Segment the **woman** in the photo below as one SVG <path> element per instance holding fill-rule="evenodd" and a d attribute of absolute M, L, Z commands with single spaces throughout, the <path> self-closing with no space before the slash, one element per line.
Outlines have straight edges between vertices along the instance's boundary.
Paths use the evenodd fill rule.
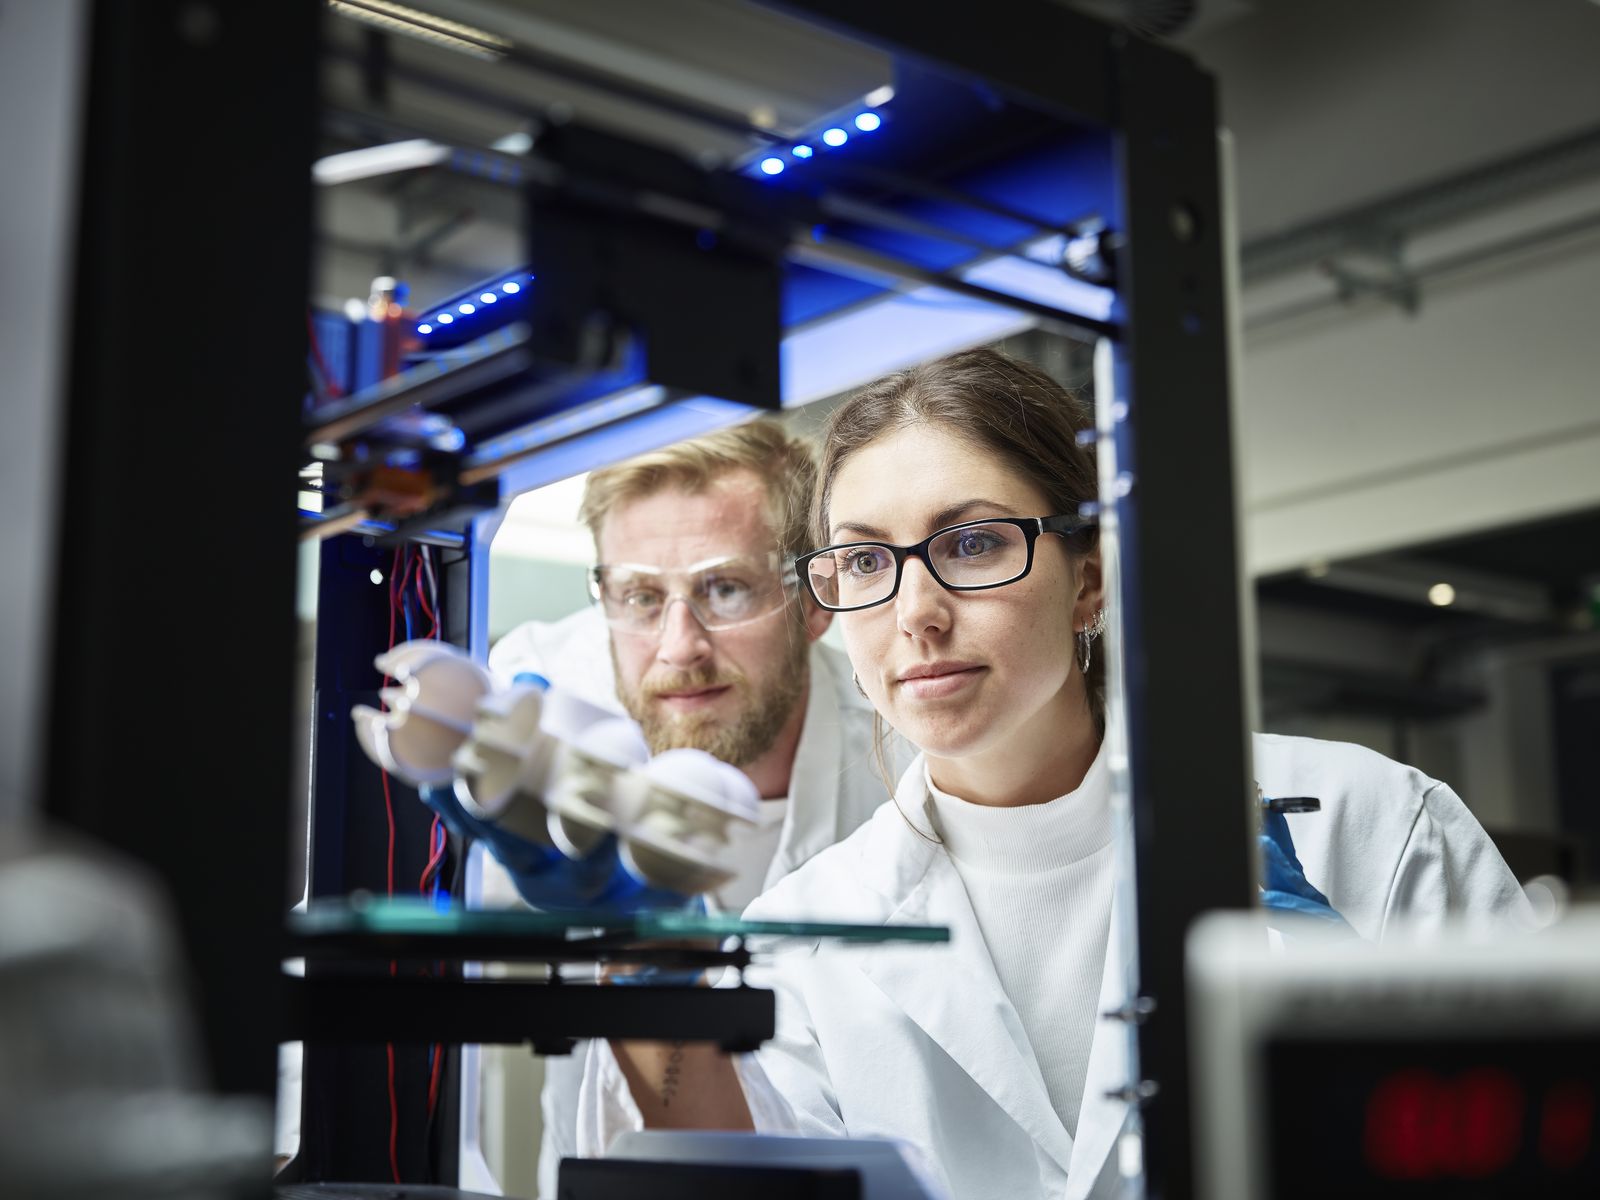
<path fill-rule="evenodd" d="M 624 1046 L 591 1059 L 585 1141 L 598 1150 L 626 1126 L 751 1128 L 818 1135 L 895 1136 L 915 1144 L 954 1196 L 1088 1196 L 1098 1189 L 1126 1110 L 1106 1094 L 1127 1082 L 1124 1028 L 1097 1018 L 1120 1001 L 1126 949 L 1113 934 L 1110 786 L 1101 746 L 1101 566 L 1093 529 L 1075 515 L 1095 494 L 1094 461 L 1074 438 L 1090 415 L 1039 370 L 980 349 L 878 381 L 838 410 L 827 426 L 813 531 L 821 550 L 801 558 L 798 569 L 820 604 L 836 610 L 859 685 L 886 721 L 922 752 L 900 781 L 895 797 L 852 837 L 818 856 L 750 906 L 749 919 L 812 918 L 950 926 L 949 949 L 807 947 L 748 977 L 778 992 L 778 1036 L 735 1067 L 705 1048 Z M 1523 902 L 1516 882 L 1466 809 L 1445 786 L 1360 748 L 1288 738 L 1255 738 L 1255 775 L 1267 795 L 1318 795 L 1323 812 L 1293 819 L 1306 870 L 1359 935 L 1380 938 L 1394 917 L 1503 912 Z M 1318 904 L 1290 852 L 1279 864 L 1308 907 Z"/>

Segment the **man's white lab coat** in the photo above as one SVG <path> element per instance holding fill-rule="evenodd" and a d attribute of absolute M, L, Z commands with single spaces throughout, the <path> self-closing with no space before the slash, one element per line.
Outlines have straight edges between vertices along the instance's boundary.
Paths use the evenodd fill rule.
<path fill-rule="evenodd" d="M 913 1143 L 956 1198 L 1100 1197 L 1118 1194 L 1115 1145 L 1128 1109 L 1106 1095 L 1128 1083 L 1126 1025 L 1102 1020 L 1094 1034 L 1076 1139 L 1057 1117 L 1016 1011 L 1004 994 L 961 879 L 942 848 L 914 834 L 888 804 L 853 836 L 777 884 L 747 909 L 749 919 L 814 918 L 948 925 L 950 946 L 804 947 L 780 953 L 769 966 L 747 972 L 748 981 L 778 993 L 776 1038 L 738 1064 L 758 1131 L 815 1135 L 894 1136 Z M 1358 746 L 1261 735 L 1253 739 L 1256 778 L 1266 795 L 1316 795 L 1323 811 L 1288 817 L 1305 873 L 1363 937 L 1380 940 L 1403 920 L 1436 922 L 1447 913 L 1486 918 L 1523 909 L 1521 889 L 1479 825 L 1448 787 Z M 599 1154 L 617 1132 L 639 1126 L 639 1115 L 608 1047 L 592 1046 L 581 1106 L 580 1151 Z M 1114 905 L 1098 1011 L 1117 1009 L 1124 1001 L 1131 949 L 1120 934 L 1125 914 Z M 908 814 L 926 821 L 925 788 L 920 760 L 903 776 L 897 799 Z M 1070 919 L 1070 914 L 1039 914 L 1039 919 Z"/>
<path fill-rule="evenodd" d="M 848 659 L 831 648 L 814 642 L 809 653 L 809 684 L 805 719 L 793 766 L 787 813 L 764 886 L 768 888 L 816 855 L 854 832 L 885 800 L 888 792 L 873 755 L 873 708 L 854 686 Z M 529 623 L 510 632 L 496 644 L 489 657 L 490 669 L 507 685 L 520 670 L 543 674 L 553 685 L 572 688 L 591 701 L 623 712 L 615 696 L 607 626 L 592 609 L 553 624 Z M 577 1055 L 547 1060 L 542 1103 L 545 1129 L 540 1158 L 540 1196 L 554 1197 L 557 1162 L 578 1152 L 571 1137 L 583 1066 L 581 1046 Z M 903 742 L 891 733 L 885 755 L 891 778 L 896 778 L 911 757 Z"/>

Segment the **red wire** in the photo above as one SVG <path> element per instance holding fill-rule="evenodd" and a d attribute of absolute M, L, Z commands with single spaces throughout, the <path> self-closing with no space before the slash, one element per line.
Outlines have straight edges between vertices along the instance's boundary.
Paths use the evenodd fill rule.
<path fill-rule="evenodd" d="M 393 1042 L 386 1045 L 387 1070 L 387 1090 L 390 1118 L 389 1144 L 388 1149 L 393 1182 L 399 1184 L 401 1180 L 398 1162 L 398 1107 L 395 1079 L 395 1052 Z M 387 894 L 392 896 L 394 891 L 395 856 L 395 838 L 396 834 L 393 805 L 388 774 L 381 770 L 381 775 L 388 835 L 387 850 Z M 388 648 L 392 650 L 395 644 L 397 612 L 397 594 L 395 578 L 401 563 L 401 546 L 396 546 L 390 573 Z M 391 976 L 397 974 L 397 962 L 392 960 L 389 965 Z M 391 678 L 385 673 L 383 685 L 387 690 Z"/>
<path fill-rule="evenodd" d="M 393 650 L 397 633 L 397 621 L 415 568 L 416 590 L 419 603 L 431 626 L 428 638 L 439 634 L 439 620 L 427 600 L 425 572 L 420 562 L 398 545 L 391 566 L 389 597 L 390 602 L 388 646 Z M 390 1042 L 386 1047 L 388 1099 L 390 1110 L 389 1156 L 393 1182 L 402 1182 L 398 1162 L 398 1104 L 395 1080 L 396 1067 L 394 1045 Z M 396 829 L 392 796 L 387 772 L 381 772 L 388 837 L 386 869 L 387 894 L 393 896 L 396 859 Z M 448 849 L 448 841 L 440 842 L 438 836 L 440 821 L 436 816 L 429 829 L 430 856 L 419 879 L 419 891 L 426 894 L 430 876 L 439 868 Z M 436 1044 L 427 1097 L 429 1119 L 436 1110 L 444 1048 Z M 397 974 L 398 963 L 390 961 L 390 976 Z M 389 687 L 390 679 L 386 674 L 383 687 Z M 403 552 L 406 560 L 401 570 Z"/>
<path fill-rule="evenodd" d="M 440 866 L 448 847 L 448 842 L 439 840 L 440 818 L 435 816 L 429 831 L 430 843 L 434 848 L 419 878 L 419 891 L 426 896 L 430 881 L 430 877 Z"/>
<path fill-rule="evenodd" d="M 390 1043 L 386 1045 L 387 1063 L 387 1081 L 390 1112 L 390 1125 L 388 1151 L 393 1181 L 397 1184 L 401 1183 L 397 1149 L 398 1139 L 398 1112 L 395 1075 L 396 1066 L 394 1045 Z"/>
<path fill-rule="evenodd" d="M 438 1097 L 441 1068 L 443 1057 L 443 1044 L 435 1044 L 434 1048 L 432 1072 L 429 1084 L 427 1114 L 430 1120 L 434 1114 Z"/>
<path fill-rule="evenodd" d="M 387 849 L 386 893 L 389 897 L 394 895 L 395 860 L 395 848 L 396 830 L 393 805 L 390 789 L 389 778 L 386 772 L 381 773 L 388 836 Z"/>
<path fill-rule="evenodd" d="M 306 315 L 306 321 L 310 351 L 321 375 L 330 397 L 336 399 L 343 396 L 344 392 L 336 380 L 323 355 L 316 332 L 312 314 L 308 311 Z"/>
<path fill-rule="evenodd" d="M 416 589 L 419 601 L 423 611 L 430 621 L 432 628 L 427 636 L 431 638 L 437 635 L 438 629 L 438 621 L 436 615 L 430 607 L 428 602 L 426 590 L 425 571 L 418 570 L 416 581 Z"/>
<path fill-rule="evenodd" d="M 389 619 L 388 648 L 392 650 L 395 644 L 396 630 L 396 594 L 394 581 L 400 567 L 401 546 L 396 546 L 390 573 L 390 604 Z M 390 678 L 386 673 L 384 677 L 384 688 L 388 686 Z"/>
<path fill-rule="evenodd" d="M 408 553 L 406 560 L 404 570 L 398 574 L 399 583 L 391 593 L 391 601 L 392 615 L 395 610 L 403 611 L 404 598 L 405 592 L 409 586 L 415 561 L 410 558 Z M 391 576 L 391 585 L 394 585 L 395 576 Z M 399 548 L 397 548 L 397 565 L 398 561 Z M 392 644 L 393 633 L 391 633 L 391 648 Z"/>

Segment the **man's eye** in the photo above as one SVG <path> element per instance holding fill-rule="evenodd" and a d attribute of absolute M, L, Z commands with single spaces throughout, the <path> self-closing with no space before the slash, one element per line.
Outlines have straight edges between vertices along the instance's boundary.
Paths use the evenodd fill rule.
<path fill-rule="evenodd" d="M 632 589 L 622 593 L 622 602 L 625 606 L 636 608 L 651 608 L 659 605 L 661 601 L 661 593 L 655 590 L 647 589 Z"/>
<path fill-rule="evenodd" d="M 719 579 L 711 582 L 708 586 L 708 593 L 714 598 L 720 600 L 734 600 L 746 595 L 752 590 L 746 582 L 734 579 Z"/>

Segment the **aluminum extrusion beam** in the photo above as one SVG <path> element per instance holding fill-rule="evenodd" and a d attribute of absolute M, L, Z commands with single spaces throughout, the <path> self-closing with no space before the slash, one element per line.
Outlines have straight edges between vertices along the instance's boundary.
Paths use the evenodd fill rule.
<path fill-rule="evenodd" d="M 271 1097 L 276 1082 L 277 942 L 286 906 L 295 673 L 296 473 L 302 462 L 297 404 L 304 391 L 315 99 L 317 0 L 258 5 L 100 2 L 91 7 L 61 502 L 46 740 L 47 816 L 140 862 L 166 886 L 194 979 L 203 1048 L 221 1090 Z M 155 465 L 172 464 L 190 497 L 174 533 L 151 521 L 147 499 Z M 243 255 L 250 266 L 221 296 L 216 268 Z M 239 370 L 240 347 L 249 347 L 250 369 Z"/>
<path fill-rule="evenodd" d="M 1115 350 L 1116 396 L 1096 399 L 1113 405 L 1114 490 L 1127 725 L 1135 829 L 1139 986 L 1156 1006 L 1137 1030 L 1142 1077 L 1160 1087 L 1145 1111 L 1148 1192 L 1165 1200 L 1191 1196 L 1194 1180 L 1184 943 L 1192 920 L 1207 910 L 1250 907 L 1254 901 L 1253 840 L 1233 496 L 1225 284 L 1214 87 L 1210 76 L 1176 53 L 1128 37 L 1117 56 L 1120 125 L 1116 132 L 1120 210 L 1113 224 L 1126 238 L 1117 263 L 1130 334 Z"/>

